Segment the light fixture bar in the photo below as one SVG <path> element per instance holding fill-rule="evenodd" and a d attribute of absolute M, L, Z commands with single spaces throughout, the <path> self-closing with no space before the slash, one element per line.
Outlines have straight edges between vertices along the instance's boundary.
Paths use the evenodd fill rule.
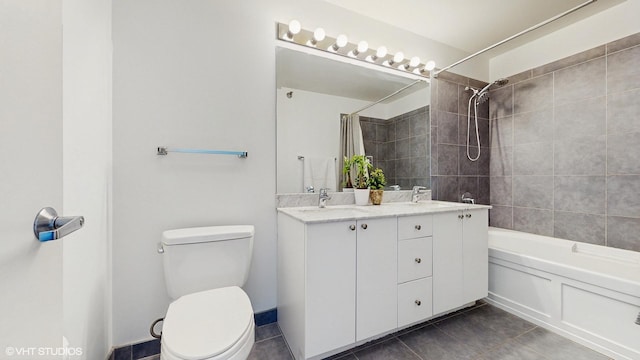
<path fill-rule="evenodd" d="M 404 54 L 399 51 L 394 54 L 387 53 L 387 47 L 381 46 L 374 48 L 370 47 L 366 41 L 359 41 L 358 44 L 349 42 L 346 35 L 342 34 L 334 38 L 327 36 L 322 28 L 317 28 L 315 31 L 305 30 L 297 20 L 292 20 L 289 24 L 277 23 L 277 37 L 282 40 L 306 47 L 351 58 L 352 59 L 380 66 L 402 72 L 429 78 L 435 66 L 432 60 L 428 61 L 424 64 L 420 62 L 418 57 L 405 58 Z"/>

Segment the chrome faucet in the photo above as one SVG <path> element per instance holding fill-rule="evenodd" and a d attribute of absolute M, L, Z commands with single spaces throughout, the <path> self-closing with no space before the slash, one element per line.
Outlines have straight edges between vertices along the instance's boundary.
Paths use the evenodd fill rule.
<path fill-rule="evenodd" d="M 419 201 L 419 195 L 422 194 L 421 190 L 426 190 L 426 187 L 422 186 L 414 186 L 412 192 L 411 202 L 416 203 Z"/>
<path fill-rule="evenodd" d="M 322 188 L 320 189 L 318 206 L 320 208 L 325 208 L 327 200 L 329 200 L 332 198 L 328 195 L 327 190 L 329 189 L 325 188 Z"/>
<path fill-rule="evenodd" d="M 475 204 L 475 200 L 476 199 L 472 198 L 472 194 L 468 192 L 465 192 L 461 197 L 461 202 L 464 203 L 471 204 Z"/>

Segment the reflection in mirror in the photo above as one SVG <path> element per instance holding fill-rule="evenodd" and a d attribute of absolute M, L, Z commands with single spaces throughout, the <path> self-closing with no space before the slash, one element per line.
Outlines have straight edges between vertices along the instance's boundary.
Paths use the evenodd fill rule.
<path fill-rule="evenodd" d="M 398 75 L 390 71 L 378 71 L 374 66 L 366 67 L 277 46 L 277 193 L 288 193 L 319 192 L 319 188 L 328 188 L 332 191 L 342 191 L 341 120 L 343 116 L 357 113 L 362 134 L 361 142 L 364 146 L 365 155 L 370 156 L 374 166 L 383 169 L 387 179 L 387 186 L 399 185 L 403 189 L 411 189 L 413 185 L 429 186 L 430 173 L 429 118 L 429 85 L 427 81 Z"/>

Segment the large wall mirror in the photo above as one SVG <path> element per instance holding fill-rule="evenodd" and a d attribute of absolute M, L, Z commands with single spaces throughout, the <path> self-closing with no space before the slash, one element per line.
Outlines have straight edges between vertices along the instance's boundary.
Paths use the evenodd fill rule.
<path fill-rule="evenodd" d="M 387 179 L 387 186 L 399 185 L 401 189 L 410 189 L 413 185 L 430 186 L 430 124 L 429 109 L 430 91 L 428 81 L 424 78 L 404 76 L 387 69 L 378 70 L 376 65 L 362 66 L 355 61 L 343 61 L 290 48 L 276 47 L 277 81 L 277 193 L 298 193 L 309 192 L 308 186 L 312 181 L 335 191 L 343 191 L 339 181 L 341 170 L 340 151 L 341 117 L 366 108 L 358 113 L 365 153 L 371 159 L 374 166 L 383 169 Z M 322 174 L 323 179 L 318 179 L 318 174 Z"/>

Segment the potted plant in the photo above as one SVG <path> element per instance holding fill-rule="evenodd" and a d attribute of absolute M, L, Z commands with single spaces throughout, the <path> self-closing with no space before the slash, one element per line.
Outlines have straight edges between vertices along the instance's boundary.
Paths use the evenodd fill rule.
<path fill-rule="evenodd" d="M 344 163 L 342 171 L 343 171 L 344 180 L 342 186 L 343 184 L 343 192 L 353 192 L 353 186 L 351 178 L 351 172 L 352 164 L 353 166 L 352 160 L 345 156 L 344 159 Z"/>
<path fill-rule="evenodd" d="M 351 163 L 356 169 L 356 177 L 355 181 L 354 188 L 355 199 L 356 205 L 367 205 L 369 198 L 369 184 L 368 186 L 369 171 L 373 168 L 371 164 L 365 155 L 354 155 L 351 159 Z"/>
<path fill-rule="evenodd" d="M 370 198 L 373 205 L 380 205 L 382 201 L 383 194 L 386 183 L 386 179 L 382 169 L 378 168 L 370 172 L 368 182 L 370 189 Z"/>

